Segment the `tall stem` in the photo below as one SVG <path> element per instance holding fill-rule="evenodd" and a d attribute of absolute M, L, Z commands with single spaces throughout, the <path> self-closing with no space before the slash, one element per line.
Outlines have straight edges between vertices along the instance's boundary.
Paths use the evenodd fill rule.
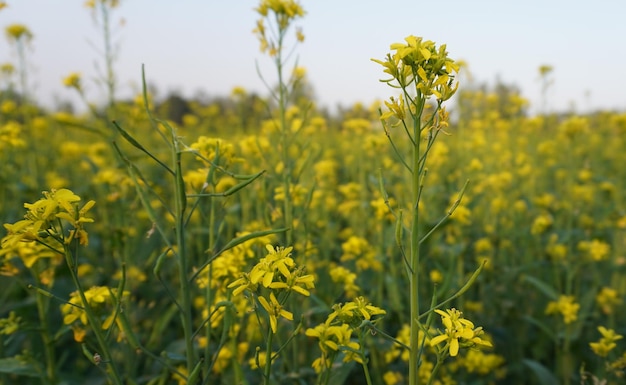
<path fill-rule="evenodd" d="M 115 102 L 115 76 L 113 68 L 114 56 L 111 41 L 111 36 L 109 14 L 110 10 L 105 2 L 101 2 L 101 11 L 103 23 L 104 45 L 105 67 L 106 74 L 105 75 L 105 80 L 107 91 L 107 111 L 110 115 Z"/>
<path fill-rule="evenodd" d="M 281 143 L 282 151 L 281 155 L 284 168 L 283 173 L 284 205 L 284 211 L 285 227 L 289 229 L 285 232 L 286 240 L 286 245 L 292 245 L 293 239 L 293 218 L 291 197 L 290 193 L 291 181 L 291 160 L 289 156 L 289 146 L 290 142 L 289 129 L 287 126 L 286 112 L 287 108 L 287 95 L 286 86 L 284 82 L 282 50 L 286 29 L 279 29 L 278 45 L 276 63 L 278 79 L 279 97 L 278 103 L 281 134 Z"/>
<path fill-rule="evenodd" d="M 174 147 L 172 150 L 173 161 L 175 169 L 175 189 L 176 241 L 178 246 L 177 259 L 179 273 L 180 289 L 181 320 L 184 334 L 186 354 L 186 360 L 188 373 L 191 373 L 195 366 L 196 358 L 196 354 L 193 344 L 192 314 L 192 308 L 191 291 L 188 276 L 188 257 L 184 230 L 185 226 L 186 194 L 185 194 L 180 155 L 181 154 L 178 146 L 178 141 L 175 132 L 171 132 Z"/>
<path fill-rule="evenodd" d="M 419 313 L 419 275 L 420 261 L 419 238 L 419 205 L 420 183 L 420 117 L 415 115 L 413 125 L 413 134 L 415 141 L 412 152 L 412 173 L 411 177 L 412 197 L 412 215 L 410 247 L 410 263 L 411 267 L 410 288 L 410 345 L 411 349 L 409 363 L 409 385 L 417 385 L 419 382 L 418 372 L 419 366 L 419 330 L 420 330 L 418 321 Z"/>

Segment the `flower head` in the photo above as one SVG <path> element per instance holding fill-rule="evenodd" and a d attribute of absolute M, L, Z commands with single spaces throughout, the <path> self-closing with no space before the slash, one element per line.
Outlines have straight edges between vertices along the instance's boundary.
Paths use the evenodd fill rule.
<path fill-rule="evenodd" d="M 561 295 L 557 301 L 553 301 L 549 302 L 544 313 L 548 314 L 555 314 L 560 313 L 563 317 L 565 324 L 569 324 L 577 320 L 577 315 L 580 308 L 579 304 L 575 302 L 575 298 L 572 296 Z"/>
<path fill-rule="evenodd" d="M 13 41 L 19 41 L 23 40 L 28 41 L 32 39 L 33 35 L 31 31 L 25 25 L 21 24 L 13 24 L 6 27 L 5 32 L 8 38 Z"/>
<path fill-rule="evenodd" d="M 412 85 L 425 97 L 429 98 L 432 94 L 440 101 L 448 100 L 454 95 L 458 87 L 458 82 L 454 81 L 455 75 L 459 70 L 459 65 L 449 58 L 445 44 L 438 47 L 434 42 L 411 35 L 405 38 L 405 43 L 394 43 L 389 48 L 395 52 L 387 54 L 386 60 L 371 59 L 375 62 L 383 66 L 384 72 L 392 77 L 381 81 L 393 86 L 402 88 Z"/>
<path fill-rule="evenodd" d="M 64 86 L 69 88 L 73 88 L 79 91 L 82 89 L 81 82 L 81 77 L 79 73 L 72 73 L 68 75 L 68 76 L 63 79 L 63 84 Z"/>
<path fill-rule="evenodd" d="M 278 318 L 282 317 L 288 320 L 293 320 L 293 314 L 283 308 L 276 298 L 273 292 L 270 293 L 269 302 L 264 296 L 259 296 L 258 299 L 263 308 L 267 311 L 270 321 L 270 326 L 273 333 L 277 333 L 277 326 Z"/>
<path fill-rule="evenodd" d="M 82 208 L 78 209 L 77 204 L 81 198 L 68 189 L 53 190 L 49 192 L 43 192 L 44 197 L 33 203 L 25 203 L 24 207 L 28 210 L 23 219 L 13 224 L 3 224 L 8 231 L 8 235 L 2 239 L 2 248 L 15 248 L 17 242 L 31 242 L 37 240 L 42 241 L 51 236 L 55 241 L 70 243 L 75 237 L 83 245 L 87 245 L 87 233 L 84 229 L 84 224 L 95 221 L 87 216 L 87 212 L 95 205 L 95 201 L 89 201 Z M 59 220 L 69 223 L 72 228 L 69 235 L 63 234 L 59 224 Z"/>
<path fill-rule="evenodd" d="M 304 16 L 305 12 L 301 5 L 297 1 L 291 0 L 261 0 L 260 5 L 254 10 L 262 17 L 257 22 L 256 28 L 252 31 L 259 39 L 261 46 L 261 52 L 266 52 L 273 57 L 277 56 L 282 46 L 282 36 L 284 36 L 285 32 L 295 19 Z M 272 31 L 268 35 L 264 20 L 272 21 L 276 22 L 277 31 Z M 296 39 L 300 42 L 304 41 L 304 35 L 300 29 L 296 30 Z M 272 36 L 279 36 L 277 41 Z"/>
<path fill-rule="evenodd" d="M 598 331 L 602 334 L 602 338 L 597 342 L 593 342 L 589 344 L 591 348 L 595 354 L 601 357 L 606 357 L 610 351 L 617 347 L 615 342 L 623 338 L 623 336 L 616 334 L 614 330 L 605 328 L 604 326 L 599 326 Z"/>
<path fill-rule="evenodd" d="M 476 328 L 472 322 L 462 317 L 462 313 L 454 308 L 444 311 L 437 309 L 434 311 L 442 317 L 442 322 L 445 328 L 444 332 L 437 336 L 431 339 L 430 343 L 432 347 L 446 341 L 444 349 L 448 349 L 449 354 L 453 357 L 458 355 L 460 347 L 492 346 L 490 342 L 481 338 L 484 333 L 481 326 Z"/>

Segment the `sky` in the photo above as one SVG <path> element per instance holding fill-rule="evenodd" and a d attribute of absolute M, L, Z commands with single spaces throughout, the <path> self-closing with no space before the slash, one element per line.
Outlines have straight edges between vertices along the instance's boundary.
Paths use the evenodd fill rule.
<path fill-rule="evenodd" d="M 306 16 L 294 22 L 306 36 L 305 41 L 295 47 L 293 58 L 307 70 L 307 76 L 314 89 L 318 104 L 332 109 L 339 105 L 346 107 L 356 102 L 369 103 L 395 95 L 395 91 L 377 80 L 385 77 L 381 67 L 369 59 L 383 59 L 392 44 L 411 34 L 446 45 L 451 58 L 467 62 L 471 77 L 461 76 L 461 87 L 485 83 L 492 85 L 499 79 L 503 83 L 516 85 L 536 109 L 540 105 L 541 95 L 538 67 L 542 65 L 553 65 L 552 84 L 548 92 L 548 110 L 586 112 L 602 109 L 626 110 L 626 77 L 622 68 L 626 60 L 626 0 L 533 0 L 517 1 L 495 0 L 465 0 L 432 1 L 411 0 L 301 0 Z M 117 55 L 114 67 L 118 76 L 120 97 L 129 97 L 139 92 L 141 85 L 141 65 L 145 65 L 147 82 L 156 86 L 161 97 L 172 91 L 189 97 L 200 92 L 210 96 L 227 96 L 236 85 L 267 96 L 267 90 L 257 71 L 257 67 L 268 84 L 276 84 L 276 75 L 270 59 L 260 52 L 258 40 L 251 32 L 258 17 L 254 10 L 257 0 L 121 0 L 121 5 L 112 14 Z M 103 63 L 102 55 L 103 38 L 83 0 L 6 0 L 8 7 L 0 11 L 0 29 L 17 22 L 27 25 L 34 36 L 27 53 L 29 87 L 40 103 L 52 108 L 59 100 L 71 100 L 79 107 L 80 103 L 71 90 L 62 87 L 62 79 L 71 72 L 82 73 L 88 98 L 93 101 L 103 100 L 103 93 L 95 81 Z M 16 53 L 3 34 L 0 38 L 0 63 L 16 62 Z"/>

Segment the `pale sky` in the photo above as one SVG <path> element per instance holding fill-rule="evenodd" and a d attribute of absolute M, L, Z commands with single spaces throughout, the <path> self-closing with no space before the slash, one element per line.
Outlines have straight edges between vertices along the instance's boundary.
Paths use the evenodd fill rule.
<path fill-rule="evenodd" d="M 498 76 L 504 83 L 517 85 L 534 106 L 538 106 L 540 94 L 537 68 L 545 63 L 554 67 L 550 106 L 554 110 L 566 110 L 574 104 L 579 112 L 601 109 L 626 110 L 626 77 L 622 68 L 626 62 L 626 1 L 620 0 L 579 1 L 575 0 L 467 0 L 429 1 L 411 0 L 302 0 L 307 15 L 295 23 L 303 29 L 306 40 L 295 49 L 299 64 L 306 67 L 309 80 L 313 84 L 319 104 L 332 108 L 339 104 L 346 106 L 358 101 L 368 104 L 377 99 L 386 99 L 395 92 L 377 80 L 386 76 L 370 58 L 383 58 L 391 45 L 412 34 L 447 45 L 451 58 L 465 60 L 476 81 L 493 84 Z M 269 84 L 275 84 L 276 77 L 268 57 L 260 53 L 258 41 L 252 33 L 257 16 L 253 9 L 259 1 L 245 0 L 121 0 L 121 5 L 113 14 L 113 24 L 118 26 L 121 19 L 125 20 L 124 26 L 115 30 L 114 39 L 119 45 L 119 57 L 115 64 L 122 98 L 134 94 L 141 85 L 141 65 L 145 64 L 148 81 L 157 85 L 162 97 L 169 91 L 177 91 L 188 97 L 201 90 L 208 95 L 227 95 L 235 85 L 266 95 L 266 91 L 256 71 L 256 61 Z M 5 0 L 9 6 L 0 12 L 0 29 L 16 22 L 26 24 L 35 35 L 28 53 L 30 86 L 38 101 L 50 107 L 55 98 L 77 100 L 61 84 L 62 78 L 71 72 L 81 72 L 91 100 L 101 98 L 102 94 L 91 80 L 96 74 L 95 63 L 103 64 L 96 49 L 102 47 L 102 38 L 82 0 Z M 16 61 L 15 52 L 3 35 L 0 39 L 0 63 Z"/>

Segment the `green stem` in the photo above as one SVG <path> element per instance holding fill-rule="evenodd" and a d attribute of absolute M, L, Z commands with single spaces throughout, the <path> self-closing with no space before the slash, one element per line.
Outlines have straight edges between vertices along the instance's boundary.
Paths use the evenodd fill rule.
<path fill-rule="evenodd" d="M 436 364 L 435 365 L 430 375 L 427 385 L 431 385 L 436 378 L 438 372 L 444 359 L 441 355 L 438 355 Z"/>
<path fill-rule="evenodd" d="M 49 299 L 37 290 L 36 297 L 36 301 L 40 324 L 41 326 L 41 334 L 44 345 L 44 350 L 46 361 L 46 374 L 47 376 L 46 383 L 55 384 L 57 383 L 55 362 L 54 341 L 50 334 L 50 329 L 48 319 L 49 319 L 48 310 Z"/>
<path fill-rule="evenodd" d="M 65 259 L 71 274 L 72 280 L 81 299 L 82 304 L 89 323 L 96 338 L 100 349 L 103 361 L 108 361 L 107 366 L 107 372 L 114 385 L 123 385 L 123 382 L 118 371 L 117 367 L 113 362 L 111 353 L 105 337 L 102 331 L 102 326 L 99 318 L 94 314 L 93 310 L 86 297 L 84 289 L 78 278 L 76 267 L 72 253 L 68 245 L 64 245 L 64 249 Z"/>
<path fill-rule="evenodd" d="M 173 130 L 171 133 L 174 146 L 172 150 L 172 159 L 175 170 L 175 181 L 174 185 L 175 195 L 175 230 L 178 249 L 176 255 L 179 273 L 180 289 L 181 320 L 184 334 L 186 355 L 186 361 L 188 373 L 192 372 L 197 361 L 196 354 L 193 344 L 192 311 L 192 304 L 190 284 L 188 277 L 188 257 L 184 229 L 185 231 L 185 217 L 186 201 L 180 156 L 181 154 L 178 147 L 178 140 Z"/>
<path fill-rule="evenodd" d="M 287 105 L 287 96 L 286 85 L 284 82 L 282 50 L 283 52 L 283 42 L 285 35 L 286 29 L 279 29 L 277 56 L 275 61 L 277 69 L 279 94 L 278 106 L 279 110 L 279 116 L 281 135 L 281 155 L 284 169 L 283 174 L 284 204 L 284 213 L 285 225 L 288 229 L 285 234 L 287 246 L 292 245 L 293 239 L 293 218 L 291 197 L 290 193 L 291 181 L 291 161 L 289 155 L 289 150 L 290 138 L 286 115 Z"/>
<path fill-rule="evenodd" d="M 100 7 L 103 23 L 104 49 L 106 78 L 105 79 L 105 83 L 107 88 L 108 108 L 108 113 L 112 113 L 115 101 L 115 77 L 113 67 L 114 56 L 111 41 L 111 36 L 109 14 L 110 10 L 105 2 L 100 2 L 101 8 Z"/>
<path fill-rule="evenodd" d="M 266 342 L 266 360 L 264 370 L 264 385 L 270 385 L 270 379 L 272 359 L 272 346 L 273 332 L 268 321 L 268 330 Z"/>
<path fill-rule="evenodd" d="M 209 225 L 209 250 L 213 249 L 215 246 L 215 235 L 213 231 L 215 223 L 215 204 L 214 199 L 210 199 Z M 205 292 L 206 306 L 210 309 L 214 299 L 213 294 L 211 278 L 212 276 L 212 264 L 210 264 L 207 270 L 207 284 Z M 207 341 L 204 353 L 206 357 L 210 357 L 210 342 L 212 331 L 212 327 L 210 318 L 206 325 L 205 332 Z M 210 371 L 210 365 L 212 364 L 209 359 L 205 359 L 205 375 L 209 377 Z"/>
<path fill-rule="evenodd" d="M 359 348 L 362 361 L 361 365 L 363 369 L 366 380 L 367 385 L 372 385 L 372 381 L 369 370 L 368 365 L 368 361 L 366 357 L 364 346 L 364 336 L 363 329 L 362 329 L 358 331 Z"/>
<path fill-rule="evenodd" d="M 409 356 L 409 385 L 419 385 L 419 378 L 418 374 L 420 345 L 419 336 L 420 327 L 419 322 L 419 289 L 420 255 L 419 208 L 421 175 L 420 173 L 421 113 L 420 106 L 416 103 L 416 112 L 413 118 L 413 136 L 415 139 L 412 156 L 412 178 L 411 182 L 412 192 L 412 215 L 410 247 L 410 344 L 411 349 Z M 419 102 L 422 96 L 418 94 L 416 100 Z"/>

